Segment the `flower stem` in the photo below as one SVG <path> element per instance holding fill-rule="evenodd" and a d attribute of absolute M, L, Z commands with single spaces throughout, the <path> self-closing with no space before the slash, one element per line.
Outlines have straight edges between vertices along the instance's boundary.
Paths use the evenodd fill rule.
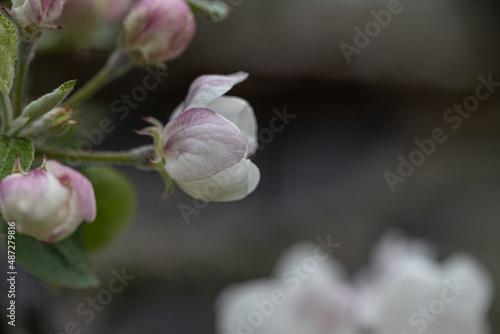
<path fill-rule="evenodd" d="M 70 165 L 77 165 L 81 163 L 96 164 L 134 165 L 134 166 L 147 169 L 151 169 L 151 167 L 145 158 L 154 154 L 154 150 L 153 145 L 145 145 L 126 151 L 98 151 L 94 152 L 90 151 L 85 151 L 70 149 L 63 149 L 44 146 L 39 146 L 35 149 L 38 156 L 46 155 L 49 158 L 61 160 L 66 160 L 65 162 Z"/>
<path fill-rule="evenodd" d="M 10 128 L 13 118 L 13 112 L 11 103 L 9 95 L 4 93 L 0 92 L 0 108 L 2 112 L 2 119 L 1 132 L 4 133 Z"/>
<path fill-rule="evenodd" d="M 103 68 L 88 82 L 81 88 L 71 95 L 69 99 L 63 105 L 67 107 L 75 107 L 83 103 L 92 96 L 100 89 L 113 80 L 123 75 L 132 69 L 134 65 L 129 59 L 127 55 L 120 49 L 117 49 L 111 54 Z"/>
<path fill-rule="evenodd" d="M 35 48 L 38 38 L 34 38 L 28 40 L 24 39 L 20 39 L 17 50 L 17 54 L 16 79 L 15 84 L 13 90 L 14 95 L 13 100 L 13 104 L 14 116 L 19 116 L 21 112 L 23 101 L 27 75 L 30 65 L 34 57 L 35 52 Z"/>

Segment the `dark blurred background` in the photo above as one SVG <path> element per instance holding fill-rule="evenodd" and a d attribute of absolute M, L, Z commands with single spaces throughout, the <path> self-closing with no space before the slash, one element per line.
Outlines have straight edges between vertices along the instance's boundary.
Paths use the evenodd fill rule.
<path fill-rule="evenodd" d="M 136 278 L 87 326 L 75 312 L 76 306 L 97 291 L 59 291 L 56 295 L 28 274 L 18 277 L 19 292 L 24 293 L 26 308 L 19 321 L 35 333 L 63 333 L 65 324 L 72 320 L 82 323 L 83 333 L 147 333 L 214 334 L 213 302 L 218 292 L 229 283 L 269 275 L 275 259 L 292 242 L 329 236 L 341 245 L 336 254 L 352 273 L 367 261 L 374 243 L 385 231 L 398 227 L 410 236 L 424 238 L 435 244 L 442 259 L 455 251 L 468 251 L 483 263 L 497 283 L 500 279 L 500 87 L 454 131 L 442 120 L 445 111 L 474 93 L 479 75 L 500 82 L 499 6 L 495 1 L 437 0 L 400 1 L 403 9 L 359 54 L 354 53 L 349 65 L 339 46 L 342 41 L 353 45 L 356 26 L 362 28 L 373 19 L 369 11 L 387 9 L 387 0 L 241 0 L 227 20 L 214 24 L 202 16 L 198 17 L 198 32 L 190 49 L 180 58 L 168 64 L 170 76 L 123 121 L 110 111 L 111 102 L 141 83 L 146 71 L 136 69 L 100 92 L 95 99 L 97 117 L 110 117 L 117 127 L 96 150 L 123 149 L 151 142 L 131 131 L 146 125 L 139 117 L 150 114 L 165 122 L 173 109 L 184 98 L 191 80 L 206 73 L 226 74 L 242 70 L 250 72 L 250 78 L 229 93 L 247 99 L 255 109 L 260 128 L 269 128 L 275 109 L 297 116 L 280 132 L 274 133 L 272 140 L 266 137 L 254 160 L 263 175 L 258 189 L 245 200 L 232 203 L 210 203 L 186 224 L 178 205 L 194 206 L 192 199 L 178 190 L 163 204 L 157 204 L 164 187 L 158 175 L 122 167 L 138 191 L 138 211 L 129 228 L 108 248 L 92 257 L 98 274 L 105 283 L 111 278 L 111 270 L 123 268 Z M 98 52 L 68 53 L 41 56 L 34 63 L 32 94 L 40 94 L 64 81 L 78 78 L 80 85 L 101 67 L 108 54 Z M 417 148 L 413 140 L 429 138 L 435 128 L 444 128 L 449 138 L 403 183 L 398 183 L 392 193 L 383 174 L 387 171 L 397 173 L 399 154 L 406 158 Z M 494 333 L 500 333 L 500 299 L 496 298 L 490 313 Z"/>

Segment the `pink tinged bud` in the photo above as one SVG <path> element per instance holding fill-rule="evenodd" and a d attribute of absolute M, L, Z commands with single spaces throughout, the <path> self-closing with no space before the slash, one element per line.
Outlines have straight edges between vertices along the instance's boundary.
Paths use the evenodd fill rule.
<path fill-rule="evenodd" d="M 243 72 L 239 72 L 229 75 L 203 75 L 194 80 L 190 87 L 185 101 L 175 109 L 170 118 L 173 119 L 183 112 L 192 108 L 206 108 L 211 110 L 224 117 L 238 127 L 245 138 L 247 145 L 247 156 L 254 155 L 258 147 L 257 132 L 257 121 L 252 106 L 245 100 L 238 97 L 223 96 L 235 85 L 242 82 L 247 79 L 249 73 Z"/>
<path fill-rule="evenodd" d="M 29 26 L 33 26 L 36 28 L 43 26 L 55 20 L 61 15 L 64 4 L 67 0 L 14 0 L 11 12 L 16 22 L 21 28 L 25 28 Z"/>
<path fill-rule="evenodd" d="M 16 227 L 19 233 L 26 234 L 45 242 L 54 242 L 59 241 L 71 235 L 79 226 L 83 220 L 90 222 L 95 219 L 96 209 L 94 192 L 90 181 L 78 172 L 55 161 L 51 160 L 45 164 L 46 171 L 40 169 L 32 171 L 27 174 L 14 174 L 5 178 L 0 185 L 0 206 L 5 219 L 16 222 Z"/>
<path fill-rule="evenodd" d="M 124 48 L 136 63 L 140 65 L 157 65 L 175 58 L 179 56 L 188 46 L 194 36 L 196 29 L 196 24 L 192 13 L 187 3 L 183 0 L 142 0 L 133 6 L 123 22 L 124 31 L 122 43 Z"/>
<path fill-rule="evenodd" d="M 163 134 L 165 141 L 163 149 L 166 171 L 186 193 L 196 198 L 209 201 L 228 201 L 240 199 L 246 196 L 254 190 L 260 179 L 258 168 L 246 158 L 247 150 L 246 140 L 236 125 L 211 110 L 199 108 L 194 108 L 184 112 L 167 124 Z"/>

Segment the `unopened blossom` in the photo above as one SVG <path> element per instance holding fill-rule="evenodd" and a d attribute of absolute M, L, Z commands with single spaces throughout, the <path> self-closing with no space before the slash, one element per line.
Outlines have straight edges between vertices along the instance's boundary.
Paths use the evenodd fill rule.
<path fill-rule="evenodd" d="M 66 0 L 12 0 L 12 6 L 11 13 L 17 25 L 21 28 L 32 28 L 35 30 L 52 22 L 58 18 L 61 14 Z"/>
<path fill-rule="evenodd" d="M 248 158 L 257 149 L 257 127 L 254 112 L 250 105 L 243 99 L 231 97 L 221 97 L 236 84 L 246 79 L 248 73 L 240 72 L 231 75 L 208 75 L 197 78 L 191 85 L 186 100 L 177 108 L 168 124 L 161 130 L 161 136 L 157 139 L 162 162 L 161 166 L 180 188 L 193 197 L 207 201 L 230 201 L 242 199 L 255 190 L 260 180 L 260 171 Z"/>
<path fill-rule="evenodd" d="M 189 6 L 184 0 L 141 0 L 133 6 L 123 21 L 123 33 L 122 44 L 124 49 L 136 64 L 141 65 L 159 65 L 177 57 L 187 48 L 195 34 L 196 28 L 196 22 Z"/>
<path fill-rule="evenodd" d="M 73 112 L 72 108 L 57 107 L 52 110 L 33 122 L 27 127 L 20 131 L 20 137 L 26 137 L 43 139 L 48 137 L 61 136 L 65 134 L 75 125 L 79 123 L 71 118 Z"/>
<path fill-rule="evenodd" d="M 15 173 L 5 178 L 0 185 L 0 205 L 4 219 L 15 222 L 17 231 L 42 241 L 51 243 L 59 241 L 71 235 L 80 225 L 84 221 L 90 222 L 94 221 L 96 214 L 96 208 L 95 197 L 92 185 L 89 180 L 77 171 L 54 160 L 48 160 L 42 168 L 25 173 Z"/>
<path fill-rule="evenodd" d="M 242 82 L 248 78 L 248 73 L 242 72 L 238 72 L 230 75 L 203 75 L 194 80 L 190 87 L 186 98 L 174 111 L 170 117 L 170 121 L 185 111 L 194 108 L 206 108 L 213 111 L 222 116 L 237 126 L 246 140 L 247 146 L 247 156 L 253 155 L 256 151 L 258 147 L 257 130 L 257 121 L 253 109 L 247 100 L 238 97 L 225 95 L 233 86 Z"/>

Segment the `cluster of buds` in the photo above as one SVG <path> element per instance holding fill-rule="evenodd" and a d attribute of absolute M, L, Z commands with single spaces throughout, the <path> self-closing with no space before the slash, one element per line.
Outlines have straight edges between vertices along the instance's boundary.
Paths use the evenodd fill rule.
<path fill-rule="evenodd" d="M 43 28 L 52 27 L 52 23 L 60 24 L 63 29 L 67 28 L 67 33 L 77 39 L 83 39 L 105 22 L 123 20 L 123 32 L 121 42 L 121 47 L 130 58 L 134 64 L 141 66 L 152 65 L 160 65 L 179 56 L 188 46 L 193 38 L 196 31 L 196 23 L 192 12 L 188 4 L 183 0 L 140 0 L 130 9 L 125 17 L 123 16 L 132 2 L 128 0 L 116 0 L 110 1 L 94 0 L 13 0 L 10 15 L 20 30 L 32 34 L 37 32 Z M 68 10 L 61 15 L 66 2 L 68 2 Z"/>
<path fill-rule="evenodd" d="M 96 205 L 94 192 L 91 182 L 79 172 L 54 160 L 44 162 L 41 168 L 25 173 L 21 168 L 17 160 L 15 173 L 5 178 L 0 185 L 0 207 L 4 218 L 8 221 L 15 221 L 17 232 L 31 236 L 41 241 L 51 243 L 59 241 L 71 235 L 83 221 L 90 222 L 94 221 L 96 214 Z"/>
<path fill-rule="evenodd" d="M 228 75 L 205 75 L 197 78 L 191 85 L 183 103 L 175 109 L 168 124 L 164 125 L 152 118 L 146 119 L 154 125 L 138 132 L 154 136 L 154 150 L 149 159 L 150 163 L 167 180 L 170 191 L 174 183 L 192 197 L 206 201 L 230 201 L 242 199 L 255 190 L 260 180 L 260 171 L 249 158 L 257 149 L 257 122 L 252 108 L 247 101 L 238 97 L 224 96 L 233 86 L 245 80 L 249 74 L 241 72 Z M 14 0 L 10 14 L 20 33 L 31 38 L 52 22 L 71 24 L 72 15 L 100 12 L 99 17 L 105 16 L 109 19 L 119 19 L 124 16 L 122 21 L 123 31 L 117 50 L 113 53 L 103 71 L 98 74 L 98 84 L 91 81 L 81 90 L 85 94 L 70 97 L 61 108 L 61 103 L 70 91 L 65 86 L 29 104 L 31 110 L 15 119 L 7 134 L 11 136 L 28 137 L 39 143 L 64 134 L 77 122 L 71 119 L 73 107 L 84 100 L 83 96 L 104 82 L 109 81 L 133 66 L 161 65 L 179 56 L 188 46 L 196 32 L 196 24 L 190 6 L 183 0 L 140 0 L 124 15 L 130 4 L 130 0 L 68 0 L 71 11 L 60 17 L 66 0 Z M 0 205 L 3 217 L 9 221 L 15 221 L 19 233 L 29 235 L 43 242 L 57 242 L 71 235 L 83 221 L 91 222 L 95 219 L 96 211 L 95 197 L 91 183 L 80 173 L 53 160 L 45 161 L 42 167 L 27 173 L 17 164 L 13 174 L 3 179 L 0 185 Z M 43 113 L 31 109 L 44 107 L 50 105 Z M 33 46 L 36 40 L 27 39 Z M 90 19 L 85 23 L 92 24 Z"/>

